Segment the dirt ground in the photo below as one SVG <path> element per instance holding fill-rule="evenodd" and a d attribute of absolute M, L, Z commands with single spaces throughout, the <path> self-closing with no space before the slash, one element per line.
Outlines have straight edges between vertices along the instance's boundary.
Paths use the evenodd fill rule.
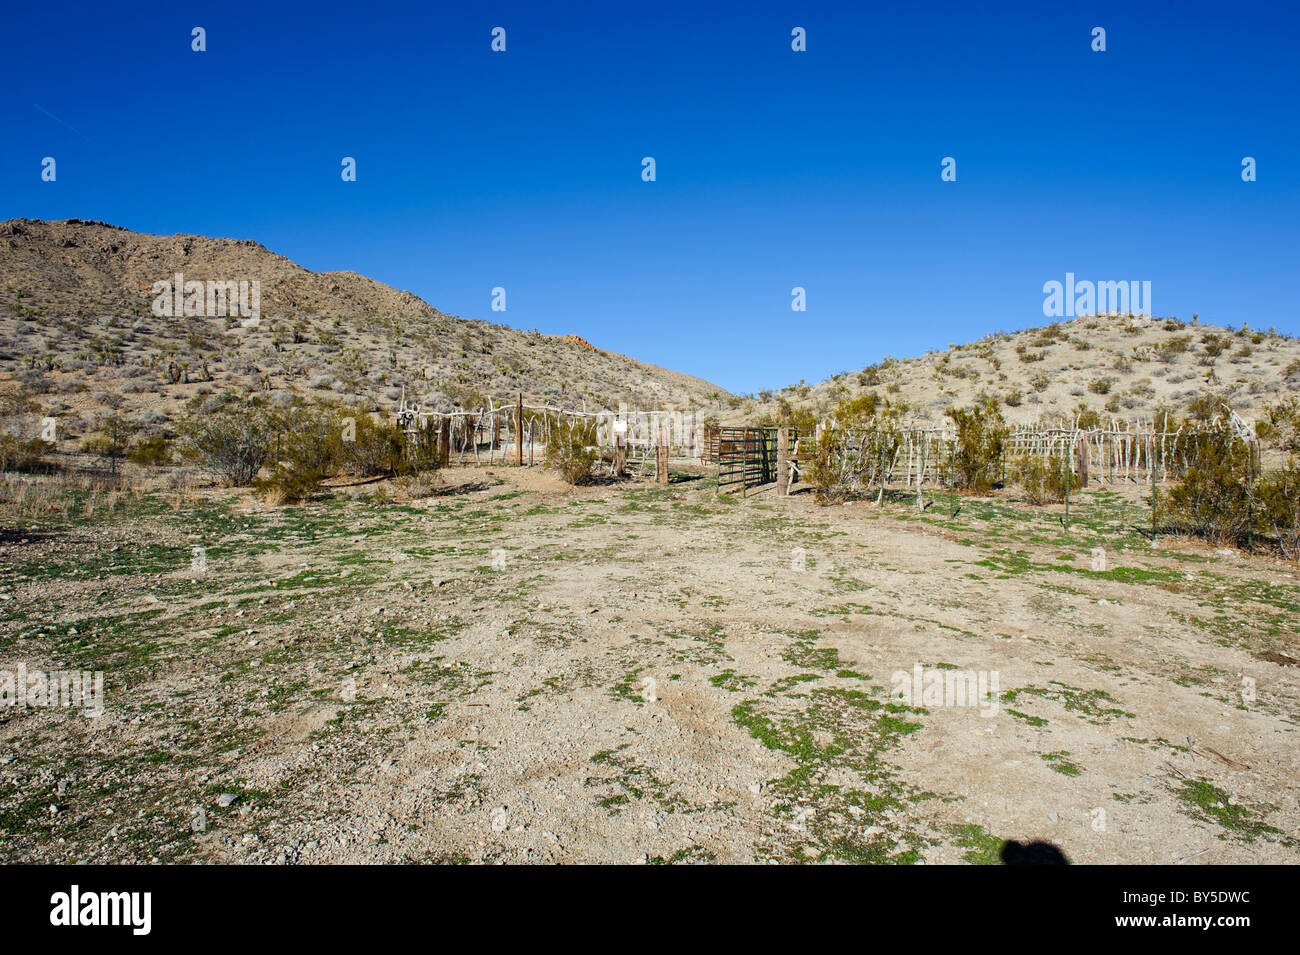
<path fill-rule="evenodd" d="M 1297 863 L 1297 716 L 1300 712 L 1300 584 L 1297 566 L 1143 534 L 1149 514 L 1137 488 L 1092 490 L 1073 502 L 1068 533 L 1057 508 L 939 494 L 923 513 L 907 500 L 823 509 L 807 495 L 720 496 L 712 477 L 677 470 L 668 488 L 635 481 L 569 490 L 541 469 L 449 469 L 434 496 L 395 504 L 373 485 L 300 507 L 270 508 L 245 491 L 69 492 L 63 508 L 39 519 L 6 518 L 0 554 L 0 668 L 103 670 L 104 711 L 0 706 L 0 855 L 7 861 L 401 862 L 996 862 L 1004 840 L 1047 840 L 1075 863 Z M 919 666 L 924 683 L 967 673 L 989 681 L 990 699 L 899 698 Z"/>

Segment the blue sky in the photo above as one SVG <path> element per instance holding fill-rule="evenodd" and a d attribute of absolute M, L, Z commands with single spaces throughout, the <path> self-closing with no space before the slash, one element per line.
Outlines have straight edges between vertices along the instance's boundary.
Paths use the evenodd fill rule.
<path fill-rule="evenodd" d="M 419 295 L 447 313 L 585 337 L 599 346 L 710 379 L 736 392 L 775 387 L 1044 322 L 1042 283 L 1074 272 L 1081 280 L 1150 280 L 1155 313 L 1298 333 L 1300 10 L 1295 3 L 1128 3 L 796 3 L 260 4 L 10 5 L 0 42 L 8 77 L 0 93 L 0 217 L 101 219 L 139 231 L 251 238 L 313 270 L 352 269 Z M 40 182 L 41 157 L 57 158 L 58 181 Z M 207 53 L 190 51 L 191 27 L 207 29 Z M 1259 181 L 1241 182 L 1242 157 L 1256 157 Z M 357 182 L 340 180 L 341 157 L 357 158 Z M 791 312 L 791 287 L 807 289 L 807 312 Z M 657 182 L 641 181 L 641 157 L 656 157 Z M 490 51 L 492 27 L 507 29 L 507 52 Z M 790 50 L 792 27 L 807 28 L 807 52 Z M 957 182 L 940 181 L 942 157 L 957 159 Z M 1106 28 L 1107 52 L 1090 50 L 1092 27 Z M 507 312 L 490 311 L 494 286 L 507 289 Z"/>

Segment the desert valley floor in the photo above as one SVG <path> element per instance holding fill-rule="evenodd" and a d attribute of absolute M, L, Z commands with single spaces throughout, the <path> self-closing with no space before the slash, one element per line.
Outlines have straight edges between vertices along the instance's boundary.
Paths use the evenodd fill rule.
<path fill-rule="evenodd" d="M 397 503 L 364 486 L 301 507 L 269 507 L 245 490 L 66 491 L 42 510 L 37 490 L 0 545 L 0 664 L 104 671 L 107 701 L 102 715 L 35 707 L 0 711 L 0 855 L 9 861 L 468 862 L 993 862 L 1003 839 L 1046 839 L 1077 863 L 1271 863 L 1300 861 L 1296 747 L 1300 694 L 1300 583 L 1293 565 L 1166 539 L 1150 546 L 1140 491 L 1092 490 L 1073 502 L 1071 530 L 1061 528 L 1061 508 L 939 494 L 924 513 L 905 500 L 822 509 L 808 495 L 719 497 L 713 477 L 676 470 L 668 487 L 633 481 L 572 489 L 539 468 L 449 468 L 429 496 Z M 961 706 L 910 706 L 891 696 L 891 675 L 917 666 L 998 674 L 997 713 Z M 1107 570 L 1090 569 L 1095 547 L 1106 548 Z"/>

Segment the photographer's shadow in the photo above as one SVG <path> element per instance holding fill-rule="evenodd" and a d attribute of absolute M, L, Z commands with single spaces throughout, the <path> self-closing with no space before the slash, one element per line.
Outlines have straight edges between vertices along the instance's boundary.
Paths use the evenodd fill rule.
<path fill-rule="evenodd" d="M 1030 841 L 1022 843 L 1014 840 L 1009 840 L 1004 843 L 1000 853 L 1001 862 L 1006 865 L 1069 865 L 1070 861 L 1060 848 L 1048 842 L 1042 841 Z"/>

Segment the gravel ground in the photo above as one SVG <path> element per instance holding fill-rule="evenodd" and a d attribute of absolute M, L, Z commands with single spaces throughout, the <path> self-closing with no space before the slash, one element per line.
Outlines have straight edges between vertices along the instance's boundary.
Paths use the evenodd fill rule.
<path fill-rule="evenodd" d="M 541 469 L 449 469 L 432 497 L 397 504 L 379 487 L 352 488 L 307 506 L 273 509 L 242 491 L 73 492 L 41 519 L 7 514 L 0 549 L 0 669 L 103 671 L 104 710 L 0 706 L 0 853 L 8 861 L 319 863 L 376 862 L 993 862 L 1005 840 L 1045 839 L 1079 863 L 1279 863 L 1300 861 L 1296 788 L 1300 587 L 1295 566 L 1142 535 L 1144 511 L 1136 491 L 1093 491 L 1074 503 L 1068 534 L 1054 508 L 1031 508 L 1011 499 L 939 499 L 923 513 L 906 503 L 819 508 L 808 495 L 720 497 L 710 477 L 678 470 L 668 488 L 632 481 L 569 490 Z M 959 674 L 987 680 L 991 698 L 899 697 L 919 666 L 923 688 Z"/>

